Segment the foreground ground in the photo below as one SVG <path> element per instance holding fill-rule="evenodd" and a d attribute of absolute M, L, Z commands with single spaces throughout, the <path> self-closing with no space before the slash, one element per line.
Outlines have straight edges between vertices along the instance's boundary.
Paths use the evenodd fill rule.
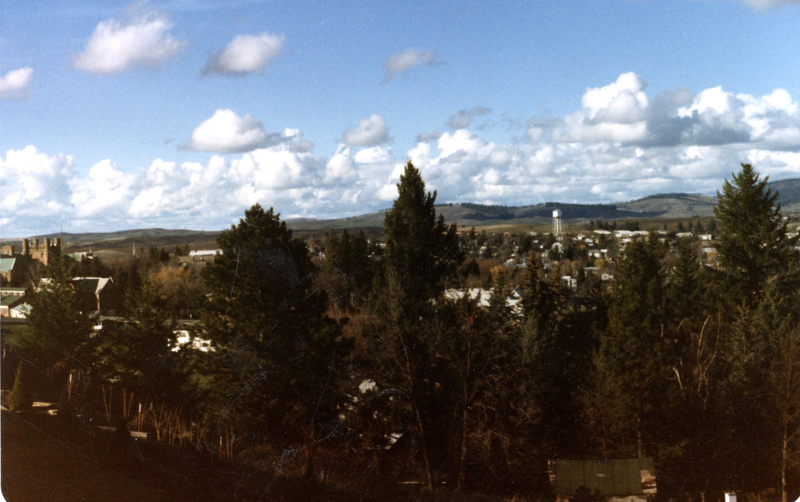
<path fill-rule="evenodd" d="M 3 409 L 0 431 L 2 494 L 8 502 L 35 501 L 127 502 L 196 501 L 320 501 L 405 500 L 490 502 L 498 499 L 442 492 L 426 493 L 407 486 L 364 486 L 343 490 L 298 480 L 289 480 L 277 477 L 273 474 L 232 463 L 213 464 L 207 458 L 186 450 L 149 441 L 135 441 L 80 424 L 73 420 L 60 419 L 40 412 L 14 413 Z"/>

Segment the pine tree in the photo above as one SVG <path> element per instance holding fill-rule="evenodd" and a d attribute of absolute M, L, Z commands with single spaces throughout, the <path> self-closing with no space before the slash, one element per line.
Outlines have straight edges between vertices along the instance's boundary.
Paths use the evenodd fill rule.
<path fill-rule="evenodd" d="M 652 234 L 647 241 L 637 240 L 629 243 L 617 265 L 614 283 L 608 299 L 608 324 L 601 338 L 598 364 L 605 368 L 622 395 L 622 401 L 613 404 L 627 409 L 630 429 L 636 433 L 636 438 L 628 438 L 628 447 L 633 448 L 638 456 L 646 455 L 645 445 L 651 443 L 658 428 L 659 409 L 666 405 L 668 400 L 665 391 L 672 371 L 668 341 L 663 335 L 665 324 L 664 299 L 665 293 L 661 251 L 656 238 Z"/>
<path fill-rule="evenodd" d="M 550 279 L 541 276 L 541 265 L 535 254 L 531 253 L 529 257 L 524 277 L 523 289 L 522 310 L 527 324 L 540 333 L 553 332 L 562 315 L 561 311 L 563 299 L 558 283 L 558 271 L 554 272 Z"/>
<path fill-rule="evenodd" d="M 382 386 L 400 388 L 408 398 L 414 424 L 414 437 L 418 442 L 427 486 L 432 489 L 434 485 L 434 474 L 430 452 L 435 442 L 435 435 L 428 435 L 429 429 L 437 422 L 430 417 L 437 415 L 432 399 L 436 394 L 433 384 L 438 376 L 428 332 L 423 326 L 436 314 L 435 302 L 444 289 L 446 280 L 455 275 L 464 255 L 460 248 L 455 224 L 447 226 L 441 216 L 437 219 L 434 206 L 436 193 L 426 193 L 424 182 L 418 170 L 409 161 L 398 185 L 398 197 L 385 216 L 386 249 L 380 273 L 374 287 L 374 305 L 379 319 L 372 339 L 375 357 L 373 363 L 382 373 L 376 378 Z"/>
<path fill-rule="evenodd" d="M 446 225 L 443 216 L 436 217 L 435 205 L 436 193 L 425 192 L 425 184 L 418 169 L 409 160 L 398 185 L 398 197 L 395 201 L 391 210 L 386 213 L 384 221 L 386 236 L 386 251 L 383 263 L 384 274 L 389 269 L 393 270 L 405 297 L 406 306 L 418 315 L 429 301 L 437 296 L 443 289 L 447 278 L 454 276 L 457 267 L 463 259 L 463 255 L 456 232 L 457 228 L 456 224 Z"/>
<path fill-rule="evenodd" d="M 678 243 L 678 256 L 673 268 L 673 275 L 669 285 L 667 296 L 667 306 L 678 324 L 684 319 L 701 318 L 704 312 L 700 303 L 700 293 L 699 282 L 701 269 L 697 257 L 697 253 L 688 239 L 681 239 Z"/>
<path fill-rule="evenodd" d="M 31 349 L 41 371 L 46 373 L 51 371 L 56 363 L 61 362 L 68 368 L 79 366 L 84 369 L 92 364 L 90 335 L 92 331 L 93 323 L 81 297 L 71 283 L 73 275 L 73 264 L 64 258 L 60 257 L 46 269 L 47 278 L 41 279 L 38 290 L 31 303 L 32 310 L 28 319 L 29 328 L 21 341 L 22 345 Z"/>
<path fill-rule="evenodd" d="M 732 175 L 732 182 L 725 180 L 722 193 L 717 193 L 718 203 L 714 210 L 719 227 L 719 235 L 715 246 L 719 253 L 719 263 L 725 277 L 725 287 L 731 294 L 733 304 L 743 304 L 749 307 L 755 306 L 760 301 L 765 283 L 771 276 L 780 275 L 794 287 L 797 283 L 797 253 L 794 248 L 797 243 L 797 237 L 788 237 L 788 221 L 783 218 L 777 199 L 778 195 L 767 188 L 768 177 L 761 179 L 750 164 L 742 164 L 742 171 Z"/>
<path fill-rule="evenodd" d="M 141 395 L 150 395 L 154 398 L 165 398 L 170 395 L 178 397 L 180 389 L 172 385 L 172 370 L 175 355 L 172 351 L 176 340 L 175 323 L 168 319 L 166 312 L 158 306 L 161 292 L 157 285 L 145 278 L 135 290 L 128 291 L 125 301 L 125 311 L 128 312 L 127 321 L 124 325 L 111 328 L 101 334 L 98 346 L 100 361 L 106 379 L 119 382 L 124 387 Z"/>
<path fill-rule="evenodd" d="M 373 281 L 376 267 L 370 257 L 369 244 L 362 230 L 353 238 L 345 228 L 339 237 L 334 230 L 327 238 L 325 262 L 323 266 L 324 271 L 323 276 L 329 291 L 339 306 L 344 308 L 355 309 L 362 306 L 363 300 L 369 296 L 370 287 Z"/>
<path fill-rule="evenodd" d="M 219 416 L 233 418 L 259 436 L 267 436 L 287 447 L 305 440 L 314 440 L 322 424 L 335 425 L 340 396 L 335 392 L 344 359 L 352 348 L 352 342 L 342 338 L 341 326 L 326 315 L 327 297 L 314 283 L 315 270 L 303 240 L 292 238 L 292 232 L 271 209 L 267 211 L 257 204 L 248 210 L 238 224 L 223 232 L 216 240 L 222 252 L 202 272 L 211 297 L 204 316 L 209 337 L 217 343 L 216 361 L 219 372 L 215 374 Z"/>

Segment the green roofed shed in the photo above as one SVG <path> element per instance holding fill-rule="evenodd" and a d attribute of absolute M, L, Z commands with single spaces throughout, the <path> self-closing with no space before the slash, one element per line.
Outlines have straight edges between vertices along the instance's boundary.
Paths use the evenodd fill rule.
<path fill-rule="evenodd" d="M 575 495 L 579 487 L 584 486 L 592 492 L 597 491 L 603 496 L 612 497 L 641 496 L 656 495 L 656 486 L 654 462 L 652 458 L 634 459 L 594 460 L 551 460 L 548 465 L 551 483 L 554 488 L 556 495 L 569 497 Z"/>

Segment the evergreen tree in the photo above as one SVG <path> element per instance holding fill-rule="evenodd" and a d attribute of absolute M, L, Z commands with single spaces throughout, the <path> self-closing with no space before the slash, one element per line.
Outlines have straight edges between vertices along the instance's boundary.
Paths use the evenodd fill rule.
<path fill-rule="evenodd" d="M 418 169 L 409 161 L 398 185 L 398 197 L 393 204 L 392 209 L 386 213 L 384 221 L 386 236 L 386 251 L 383 263 L 384 273 L 389 270 L 393 270 L 405 298 L 405 304 L 411 313 L 419 314 L 444 288 L 446 279 L 455 275 L 456 269 L 463 259 L 463 252 L 460 248 L 456 233 L 457 224 L 446 225 L 443 216 L 436 217 L 435 205 L 436 193 L 425 193 L 425 184 Z"/>
<path fill-rule="evenodd" d="M 621 445 L 628 455 L 632 453 L 640 457 L 654 452 L 645 446 L 657 444 L 656 437 L 659 432 L 661 413 L 669 403 L 668 390 L 671 386 L 673 362 L 669 348 L 669 340 L 663 336 L 665 325 L 664 298 L 665 294 L 664 275 L 661 259 L 662 252 L 655 237 L 652 233 L 647 241 L 639 240 L 629 243 L 617 265 L 614 284 L 608 297 L 608 324 L 601 338 L 598 365 L 604 368 L 616 387 L 620 390 L 622 400 L 613 404 L 626 410 L 630 429 L 637 436 L 627 438 L 626 444 Z"/>
<path fill-rule="evenodd" d="M 20 341 L 23 346 L 31 350 L 41 372 L 49 373 L 56 363 L 62 363 L 65 369 L 76 367 L 85 368 L 92 364 L 90 336 L 93 324 L 88 312 L 82 309 L 83 302 L 79 294 L 71 284 L 74 264 L 59 256 L 45 271 L 47 277 L 40 281 L 37 293 L 31 301 L 32 310 L 28 320 L 29 328 Z"/>
<path fill-rule="evenodd" d="M 315 270 L 303 240 L 292 238 L 292 232 L 273 210 L 266 211 L 257 204 L 248 210 L 238 224 L 221 233 L 217 240 L 222 253 L 202 271 L 211 297 L 204 315 L 209 337 L 217 344 L 215 356 L 219 371 L 214 376 L 218 402 L 218 419 L 233 419 L 260 437 L 269 437 L 285 448 L 303 441 L 315 441 L 323 426 L 335 426 L 341 397 L 336 391 L 345 358 L 352 348 L 352 342 L 342 338 L 341 326 L 326 315 L 327 296 L 314 285 Z"/>
<path fill-rule="evenodd" d="M 339 237 L 335 231 L 328 235 L 326 247 L 326 254 L 324 266 L 324 280 L 327 284 L 329 291 L 339 306 L 354 309 L 360 307 L 368 296 L 375 272 L 376 267 L 370 257 L 369 244 L 362 230 L 356 237 L 351 237 L 349 233 L 345 228 Z"/>
<path fill-rule="evenodd" d="M 541 264 L 535 254 L 530 254 L 524 276 L 523 288 L 522 311 L 526 322 L 531 328 L 540 333 L 554 332 L 556 324 L 561 320 L 562 295 L 557 281 L 558 271 L 555 272 L 550 280 L 542 277 Z"/>
<path fill-rule="evenodd" d="M 778 195 L 766 187 L 768 177 L 761 179 L 750 164 L 742 164 L 742 171 L 732 175 L 732 182 L 725 180 L 722 193 L 717 193 L 718 203 L 714 210 L 719 227 L 719 235 L 715 245 L 719 253 L 719 262 L 725 278 L 725 287 L 731 294 L 731 300 L 736 304 L 743 304 L 750 307 L 756 305 L 761 298 L 764 285 L 771 276 L 780 275 L 794 288 L 797 284 L 797 253 L 794 249 L 797 243 L 797 237 L 788 237 L 788 221 L 783 218 L 777 199 Z"/>
<path fill-rule="evenodd" d="M 681 239 L 678 243 L 678 256 L 673 268 L 673 275 L 669 285 L 667 296 L 667 305 L 675 320 L 678 324 L 685 319 L 698 319 L 704 317 L 704 311 L 700 303 L 701 295 L 699 280 L 701 271 L 696 251 L 688 239 Z"/>
<path fill-rule="evenodd" d="M 426 193 L 424 182 L 418 170 L 409 161 L 398 185 L 398 197 L 385 217 L 386 250 L 378 280 L 373 288 L 378 322 L 372 337 L 375 356 L 373 363 L 381 373 L 377 379 L 382 388 L 401 388 L 408 399 L 414 424 L 413 433 L 419 449 L 427 486 L 432 489 L 435 483 L 430 451 L 435 448 L 437 436 L 428 432 L 436 421 L 438 407 L 434 405 L 437 392 L 435 385 L 440 369 L 432 352 L 429 331 L 423 328 L 436 313 L 435 303 L 445 287 L 446 280 L 454 276 L 463 257 L 456 231 L 456 224 L 447 226 L 442 215 L 437 219 L 434 206 L 436 193 Z"/>
<path fill-rule="evenodd" d="M 588 383 L 591 355 L 595 347 L 591 324 L 592 311 L 587 308 L 585 312 L 567 307 L 567 299 L 559 285 L 560 271 L 557 266 L 548 278 L 539 274 L 538 260 L 531 254 L 525 276 L 523 291 L 522 310 L 524 321 L 521 327 L 522 357 L 520 364 L 525 375 L 517 384 L 518 392 L 534 406 L 538 420 L 531 424 L 530 432 L 542 449 L 534 453 L 542 458 L 563 457 L 571 453 L 582 454 L 583 446 L 580 434 L 579 417 L 581 413 L 580 389 Z"/>
<path fill-rule="evenodd" d="M 509 467 L 521 460 L 514 449 L 507 446 L 515 442 L 516 435 L 525 430 L 526 420 L 521 428 L 512 420 L 520 413 L 516 410 L 529 404 L 516 391 L 514 382 L 520 378 L 520 348 L 516 317 L 507 303 L 505 274 L 501 272 L 497 277 L 487 309 L 479 307 L 475 299 L 465 298 L 447 304 L 437 312 L 434 324 L 433 348 L 438 361 L 444 361 L 442 381 L 449 383 L 437 399 L 450 402 L 450 413 L 442 413 L 439 418 L 440 424 L 431 432 L 451 436 L 452 448 L 433 454 L 438 465 L 447 466 L 457 459 L 456 488 L 501 488 L 529 477 L 529 458 L 524 456 L 525 470 Z"/>
<path fill-rule="evenodd" d="M 792 484 L 789 473 L 796 476 L 800 451 L 800 339 L 800 294 L 796 291 L 786 294 L 776 277 L 772 278 L 765 286 L 758 306 L 753 309 L 740 308 L 723 352 L 728 373 L 725 385 L 729 393 L 726 400 L 733 418 L 730 423 L 731 436 L 739 439 L 728 446 L 728 455 L 732 460 L 726 471 L 736 474 L 742 490 L 755 491 L 780 485 L 785 499 L 787 487 Z"/>
<path fill-rule="evenodd" d="M 176 341 L 175 325 L 158 305 L 160 291 L 156 284 L 144 279 L 137 289 L 127 292 L 125 303 L 125 310 L 128 314 L 126 323 L 116 325 L 104 330 L 98 343 L 98 347 L 102 369 L 105 378 L 141 395 L 149 395 L 152 399 L 179 398 L 180 386 L 172 380 L 177 376 L 172 373 L 175 355 L 172 351 Z"/>

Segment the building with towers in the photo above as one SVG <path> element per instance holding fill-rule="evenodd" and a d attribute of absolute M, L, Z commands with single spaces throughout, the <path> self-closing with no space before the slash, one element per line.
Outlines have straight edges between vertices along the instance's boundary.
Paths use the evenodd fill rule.
<path fill-rule="evenodd" d="M 0 283 L 7 286 L 12 285 L 26 286 L 33 278 L 35 269 L 39 265 L 49 266 L 60 254 L 62 246 L 60 238 L 44 238 L 41 242 L 38 238 L 30 239 L 22 239 L 21 250 L 18 254 L 15 245 L 3 245 L 0 250 Z"/>

